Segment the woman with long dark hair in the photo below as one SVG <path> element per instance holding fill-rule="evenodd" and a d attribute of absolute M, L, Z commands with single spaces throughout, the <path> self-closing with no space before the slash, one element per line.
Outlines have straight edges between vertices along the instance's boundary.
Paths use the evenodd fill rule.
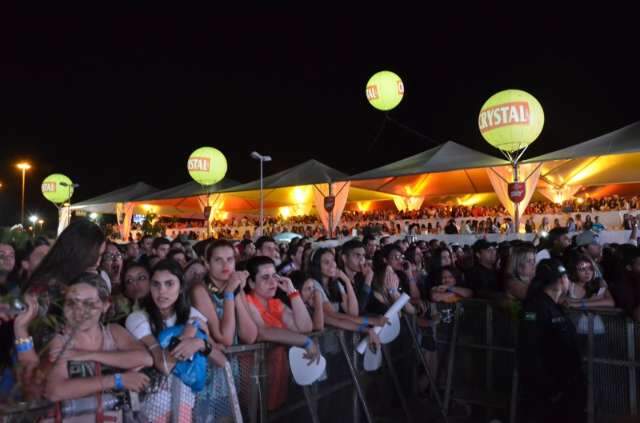
<path fill-rule="evenodd" d="M 146 421 L 157 422 L 172 420 L 179 421 L 191 421 L 192 410 L 195 404 L 195 394 L 173 370 L 175 366 L 199 353 L 208 356 L 219 351 L 213 350 L 206 324 L 206 318 L 191 305 L 183 279 L 182 267 L 170 258 L 159 262 L 153 269 L 150 286 L 150 293 L 143 301 L 143 310 L 131 314 L 127 319 L 126 326 L 133 335 L 144 343 L 153 357 L 154 367 L 162 374 L 169 376 L 167 382 L 160 387 L 159 392 L 148 395 L 142 405 L 142 413 Z M 174 345 L 162 346 L 160 336 L 163 330 L 178 325 L 184 326 L 178 342 Z M 173 407 L 172 395 L 179 393 L 179 407 Z M 196 329 L 202 331 L 204 336 L 196 336 Z M 206 376 L 206 369 L 202 369 L 205 373 L 202 377 Z"/>
<path fill-rule="evenodd" d="M 34 271 L 27 284 L 26 289 L 47 290 L 76 279 L 83 272 L 97 273 L 105 247 L 105 236 L 102 230 L 94 223 L 84 219 L 73 222 L 62 232 L 53 246 L 49 251 L 40 264 Z M 106 280 L 110 292 L 110 282 Z"/>

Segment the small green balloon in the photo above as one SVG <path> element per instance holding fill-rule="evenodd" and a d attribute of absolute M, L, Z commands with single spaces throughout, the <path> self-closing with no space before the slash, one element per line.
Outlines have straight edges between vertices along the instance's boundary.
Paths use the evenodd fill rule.
<path fill-rule="evenodd" d="M 74 190 L 72 181 L 66 176 L 62 174 L 51 174 L 44 179 L 41 186 L 42 193 L 46 199 L 56 204 L 62 204 L 68 201 L 72 197 Z"/>
<path fill-rule="evenodd" d="M 388 111 L 396 107 L 402 100 L 404 93 L 404 84 L 398 75 L 390 71 L 380 71 L 371 77 L 366 86 L 366 96 L 370 104 L 377 109 L 383 111 Z"/>
<path fill-rule="evenodd" d="M 190 175 L 195 181 L 204 186 L 210 186 L 222 180 L 226 174 L 227 170 L 227 161 L 224 155 L 218 149 L 211 147 L 201 147 L 193 152 L 188 159 L 187 167 Z"/>

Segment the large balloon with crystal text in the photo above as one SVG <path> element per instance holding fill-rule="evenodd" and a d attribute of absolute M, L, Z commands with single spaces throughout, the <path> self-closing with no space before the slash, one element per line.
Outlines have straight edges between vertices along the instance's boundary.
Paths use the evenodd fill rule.
<path fill-rule="evenodd" d="M 486 141 L 497 149 L 510 153 L 523 149 L 535 141 L 542 131 L 544 124 L 544 113 L 542 107 L 536 98 L 524 91 L 515 89 L 509 89 L 497 93 L 488 99 L 482 107 L 478 119 L 478 123 L 481 134 Z"/>
<path fill-rule="evenodd" d="M 366 86 L 366 96 L 370 104 L 375 108 L 382 111 L 388 111 L 394 109 L 402 100 L 404 93 L 404 84 L 398 75 L 390 71 L 380 71 L 371 77 Z"/>
<path fill-rule="evenodd" d="M 42 181 L 41 190 L 46 199 L 56 204 L 62 204 L 68 201 L 72 197 L 74 190 L 72 181 L 65 175 L 56 173 L 48 176 Z"/>
<path fill-rule="evenodd" d="M 204 186 L 209 186 L 215 184 L 223 179 L 227 171 L 227 161 L 224 155 L 218 149 L 211 147 L 201 147 L 194 151 L 190 156 L 188 160 L 187 166 L 189 174 L 195 181 Z"/>

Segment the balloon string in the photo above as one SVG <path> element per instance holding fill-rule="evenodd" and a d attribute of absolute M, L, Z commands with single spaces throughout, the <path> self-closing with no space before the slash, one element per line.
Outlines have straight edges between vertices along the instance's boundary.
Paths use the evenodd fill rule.
<path fill-rule="evenodd" d="M 386 122 L 388 118 L 388 112 L 387 112 L 378 130 L 376 135 L 370 144 L 367 150 L 369 152 L 371 152 L 373 148 L 382 134 L 386 125 Z"/>
<path fill-rule="evenodd" d="M 430 137 L 416 130 L 411 128 L 404 124 L 392 118 L 391 118 L 387 113 L 385 117 L 387 121 L 387 119 L 402 129 L 417 136 L 418 137 L 424 139 L 433 144 L 436 146 L 441 144 Z"/>

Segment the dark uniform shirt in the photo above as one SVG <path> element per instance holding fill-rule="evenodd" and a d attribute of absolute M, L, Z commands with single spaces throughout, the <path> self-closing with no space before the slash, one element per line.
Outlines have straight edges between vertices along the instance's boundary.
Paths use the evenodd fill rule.
<path fill-rule="evenodd" d="M 543 291 L 524 301 L 518 341 L 519 367 L 522 380 L 520 385 L 527 392 L 541 401 L 557 399 L 559 397 L 575 398 L 581 396 L 586 391 L 581 367 L 582 362 L 577 340 L 576 331 L 572 322 L 565 314 L 562 308 L 557 304 Z"/>
<path fill-rule="evenodd" d="M 466 285 L 473 290 L 477 294 L 478 291 L 491 292 L 497 292 L 501 290 L 498 284 L 498 275 L 496 270 L 487 268 L 479 264 L 475 264 L 471 269 L 469 269 L 465 275 Z"/>

